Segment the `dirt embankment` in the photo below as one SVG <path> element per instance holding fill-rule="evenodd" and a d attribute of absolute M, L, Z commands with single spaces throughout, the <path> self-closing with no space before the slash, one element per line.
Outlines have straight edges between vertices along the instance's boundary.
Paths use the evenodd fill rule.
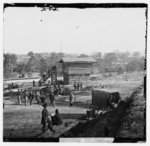
<path fill-rule="evenodd" d="M 119 106 L 114 110 L 106 113 L 102 115 L 99 115 L 96 119 L 88 121 L 85 123 L 83 123 L 81 122 L 70 130 L 61 135 L 61 137 L 115 137 L 120 126 L 122 122 L 122 120 L 125 114 L 127 108 L 128 102 L 123 102 L 125 101 L 121 102 L 120 102 Z"/>
<path fill-rule="evenodd" d="M 80 123 L 68 131 L 61 135 L 61 137 L 105 137 L 124 138 L 138 138 L 143 139 L 145 135 L 144 134 L 145 117 L 144 116 L 145 103 L 145 99 L 143 95 L 143 87 L 141 86 L 134 91 L 130 98 L 128 98 L 120 103 L 116 109 L 108 112 L 91 121 L 87 121 L 86 123 Z"/>
<path fill-rule="evenodd" d="M 122 123 L 117 135 L 118 137 L 134 139 L 139 139 L 143 141 L 147 140 L 146 139 L 146 99 L 145 99 L 143 86 L 140 86 L 134 91 L 130 98 L 132 102 L 129 104 L 129 108 L 126 111 L 126 113 L 123 119 L 123 123 Z"/>

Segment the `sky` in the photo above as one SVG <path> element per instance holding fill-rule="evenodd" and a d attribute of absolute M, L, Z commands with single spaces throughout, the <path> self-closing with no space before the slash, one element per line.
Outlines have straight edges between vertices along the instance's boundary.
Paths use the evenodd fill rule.
<path fill-rule="evenodd" d="M 58 11 L 41 11 L 41 8 L 33 7 L 35 8 L 27 8 L 7 7 L 4 12 L 4 28 L 3 32 L 4 40 L 3 47 L 5 53 L 26 54 L 30 51 L 37 53 L 44 52 L 54 52 L 73 53 L 82 54 L 80 53 L 91 54 L 97 52 L 105 53 L 110 52 L 117 50 L 121 52 L 133 52 L 137 51 L 143 54 L 145 50 L 146 21 L 145 12 L 145 8 L 92 8 L 88 9 L 66 8 L 59 8 Z"/>

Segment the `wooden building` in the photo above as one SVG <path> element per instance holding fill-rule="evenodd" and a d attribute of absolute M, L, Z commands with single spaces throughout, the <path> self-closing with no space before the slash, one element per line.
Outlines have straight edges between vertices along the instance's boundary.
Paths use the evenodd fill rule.
<path fill-rule="evenodd" d="M 63 76 L 65 84 L 69 84 L 69 78 L 72 76 L 87 76 L 91 74 L 92 72 L 92 67 L 93 63 L 97 62 L 92 58 L 90 57 L 64 57 L 58 62 L 62 64 L 62 68 Z"/>

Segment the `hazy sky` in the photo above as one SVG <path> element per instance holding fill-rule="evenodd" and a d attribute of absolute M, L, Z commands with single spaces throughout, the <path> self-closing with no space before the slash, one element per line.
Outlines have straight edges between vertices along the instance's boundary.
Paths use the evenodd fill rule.
<path fill-rule="evenodd" d="M 131 52 L 138 51 L 144 53 L 145 49 L 145 37 L 146 25 L 145 8 L 96 8 L 84 9 L 60 8 L 59 11 L 43 11 L 39 8 L 24 8 L 10 7 L 5 9 L 4 14 L 4 52 L 7 52 L 19 54 L 26 54 L 30 51 L 37 52 L 49 52 L 56 51 L 54 52 L 75 53 L 83 53 L 90 54 L 94 52 L 108 52 L 116 50 L 123 51 L 127 51 Z"/>

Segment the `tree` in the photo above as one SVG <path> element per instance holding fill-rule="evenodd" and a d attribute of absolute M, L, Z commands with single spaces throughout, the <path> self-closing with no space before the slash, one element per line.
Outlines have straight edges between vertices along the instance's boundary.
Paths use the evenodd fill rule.
<path fill-rule="evenodd" d="M 23 74 L 26 72 L 27 65 L 25 64 L 20 64 L 19 66 L 18 64 L 17 71 L 18 73 Z"/>
<path fill-rule="evenodd" d="M 13 73 L 14 66 L 16 65 L 17 56 L 14 54 L 4 54 L 3 63 L 4 61 L 3 65 L 4 63 L 4 75 L 5 77 L 9 77 L 11 73 Z"/>
<path fill-rule="evenodd" d="M 45 60 L 47 60 L 48 67 L 50 68 L 55 65 L 57 64 L 57 62 L 61 60 L 64 54 L 62 53 L 58 53 L 52 52 L 51 54 L 50 52 L 50 57 L 49 57 Z"/>
<path fill-rule="evenodd" d="M 45 73 L 46 72 L 47 74 L 49 67 L 48 69 L 48 65 L 46 59 L 42 58 L 40 60 L 40 73 L 42 76 L 44 72 Z"/>
<path fill-rule="evenodd" d="M 118 59 L 123 63 L 128 62 L 129 61 L 130 53 L 128 52 L 123 53 L 125 52 L 121 53 L 118 53 Z"/>
<path fill-rule="evenodd" d="M 124 72 L 123 67 L 119 66 L 118 66 L 116 70 L 117 73 L 119 74 L 123 74 Z"/>
<path fill-rule="evenodd" d="M 106 53 L 104 58 L 105 62 L 111 65 L 114 61 L 117 61 L 117 58 L 116 53 Z"/>
<path fill-rule="evenodd" d="M 102 53 L 100 52 L 95 52 L 97 53 L 93 53 L 92 57 L 96 59 L 97 58 L 102 59 Z"/>
<path fill-rule="evenodd" d="M 9 64 L 11 64 L 15 65 L 17 60 L 17 56 L 14 54 L 4 54 L 4 67 Z"/>
<path fill-rule="evenodd" d="M 126 68 L 127 72 L 140 71 L 144 71 L 144 65 L 145 61 L 144 63 L 145 59 L 144 57 L 140 57 L 138 58 L 133 58 L 127 63 Z"/>
<path fill-rule="evenodd" d="M 140 53 L 138 52 L 134 52 L 133 55 L 134 58 L 139 58 L 140 57 Z"/>
<path fill-rule="evenodd" d="M 79 58 L 80 57 L 90 57 L 88 55 L 84 54 L 80 54 Z"/>
<path fill-rule="evenodd" d="M 14 66 L 15 65 L 17 60 L 17 56 L 14 54 L 12 54 L 11 57 L 11 62 Z"/>
<path fill-rule="evenodd" d="M 35 56 L 31 56 L 27 64 L 27 70 L 25 71 L 30 72 L 39 71 L 40 69 L 40 60 L 39 62 L 40 58 L 40 57 Z"/>
<path fill-rule="evenodd" d="M 26 54 L 30 57 L 31 57 L 35 54 L 31 51 Z"/>

